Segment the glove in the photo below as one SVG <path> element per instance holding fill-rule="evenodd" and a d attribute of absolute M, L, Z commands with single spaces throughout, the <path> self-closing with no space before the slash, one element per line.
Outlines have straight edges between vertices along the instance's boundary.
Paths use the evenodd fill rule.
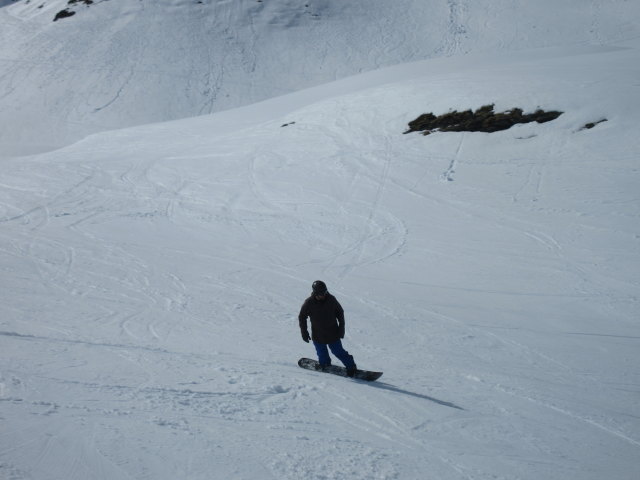
<path fill-rule="evenodd" d="M 302 330 L 301 333 L 303 341 L 307 342 L 308 344 L 311 338 L 308 331 L 306 330 Z"/>
<path fill-rule="evenodd" d="M 345 334 L 345 330 L 344 326 L 341 326 L 339 329 L 339 335 L 341 339 L 344 339 Z"/>

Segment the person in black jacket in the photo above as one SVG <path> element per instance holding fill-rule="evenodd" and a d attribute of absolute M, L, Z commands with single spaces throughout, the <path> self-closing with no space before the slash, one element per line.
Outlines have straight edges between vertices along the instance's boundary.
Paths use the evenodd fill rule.
<path fill-rule="evenodd" d="M 311 296 L 304 301 L 298 317 L 302 338 L 307 343 L 312 340 L 316 350 L 321 368 L 332 364 L 328 349 L 347 367 L 347 376 L 353 376 L 357 369 L 354 359 L 343 347 L 341 341 L 345 334 L 345 327 L 344 310 L 336 298 L 328 292 L 326 284 L 319 280 L 313 283 Z M 307 326 L 307 318 L 310 318 L 312 334 L 310 336 Z"/>

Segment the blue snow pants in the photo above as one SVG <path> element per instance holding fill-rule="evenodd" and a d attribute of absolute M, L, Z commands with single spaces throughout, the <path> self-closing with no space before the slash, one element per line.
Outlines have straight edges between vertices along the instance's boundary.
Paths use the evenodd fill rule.
<path fill-rule="evenodd" d="M 334 356 L 338 358 L 343 363 L 346 368 L 350 368 L 355 367 L 355 363 L 353 357 L 344 349 L 340 340 L 329 344 L 313 342 L 318 356 L 319 363 L 323 366 L 331 365 L 331 360 L 328 349 L 330 349 Z"/>

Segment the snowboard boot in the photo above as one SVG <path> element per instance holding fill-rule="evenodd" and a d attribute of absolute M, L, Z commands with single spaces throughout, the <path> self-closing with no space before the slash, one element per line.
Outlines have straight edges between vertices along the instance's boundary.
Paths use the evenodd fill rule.
<path fill-rule="evenodd" d="M 324 372 L 331 366 L 331 363 L 327 364 L 318 364 L 316 368 L 316 370 Z"/>
<path fill-rule="evenodd" d="M 353 378 L 355 375 L 357 371 L 357 367 L 355 364 L 351 367 L 348 367 L 347 370 L 347 376 L 351 378 Z"/>

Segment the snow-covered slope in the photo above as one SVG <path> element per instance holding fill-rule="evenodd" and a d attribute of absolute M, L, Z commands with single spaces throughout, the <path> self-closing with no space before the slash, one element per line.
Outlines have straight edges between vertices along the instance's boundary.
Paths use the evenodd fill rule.
<path fill-rule="evenodd" d="M 108 0 L 90 2 L 59 0 L 3 0 L 0 9 L 0 156 L 42 151 L 68 144 L 90 133 L 127 126 L 194 116 L 231 108 L 384 66 L 421 59 L 467 53 L 580 44 L 606 44 L 639 35 L 637 5 L 617 0 L 574 1 L 536 0 L 483 1 L 455 0 Z M 73 17 L 52 21 L 63 10 L 76 13 Z"/>
<path fill-rule="evenodd" d="M 640 250 L 638 143 L 640 56 L 638 39 L 612 47 L 578 46 L 430 60 L 373 72 L 216 115 L 97 134 L 69 147 L 40 156 L 2 161 L 0 196 L 0 477 L 15 479 L 410 479 L 635 480 L 640 450 L 640 361 L 638 313 Z M 323 278 L 348 312 L 345 345 L 361 367 L 385 371 L 379 383 L 367 384 L 299 369 L 295 360 L 314 353 L 299 337 L 296 314 L 313 280 Z M 425 112 L 478 107 L 495 101 L 496 109 L 559 109 L 565 113 L 551 123 L 522 125 L 499 133 L 402 134 L 410 120 Z M 606 119 L 590 130 L 581 127 Z"/>

